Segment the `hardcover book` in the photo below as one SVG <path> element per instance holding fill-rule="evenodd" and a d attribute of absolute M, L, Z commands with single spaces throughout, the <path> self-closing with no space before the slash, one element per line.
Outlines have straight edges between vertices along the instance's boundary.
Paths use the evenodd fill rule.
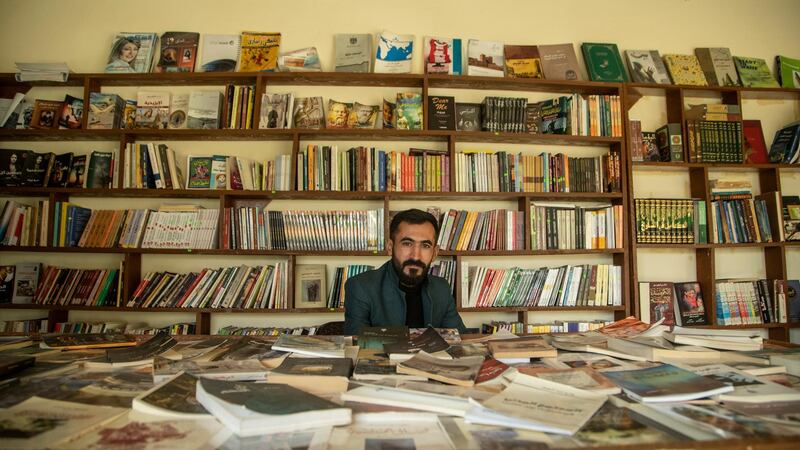
<path fill-rule="evenodd" d="M 541 60 L 537 46 L 533 45 L 504 45 L 504 59 L 506 72 L 506 76 L 513 78 L 545 78 L 541 66 Z"/>
<path fill-rule="evenodd" d="M 504 77 L 504 64 L 503 45 L 501 42 L 473 39 L 469 39 L 467 49 L 467 75 L 475 76 Z"/>
<path fill-rule="evenodd" d="M 708 321 L 705 310 L 700 284 L 696 282 L 687 282 L 683 283 L 675 283 L 675 296 L 679 314 L 676 315 L 676 324 L 682 326 L 707 325 Z"/>
<path fill-rule="evenodd" d="M 226 35 L 206 34 L 203 38 L 203 56 L 201 68 L 202 72 L 231 72 L 235 71 L 240 52 L 241 35 Z"/>
<path fill-rule="evenodd" d="M 481 105 L 477 103 L 455 103 L 456 123 L 456 129 L 459 131 L 481 131 Z"/>
<path fill-rule="evenodd" d="M 740 84 L 735 65 L 729 48 L 695 48 L 695 54 L 704 73 L 706 80 L 710 86 L 739 86 Z"/>
<path fill-rule="evenodd" d="M 746 164 L 764 164 L 769 163 L 769 159 L 762 128 L 760 120 L 742 120 L 742 132 L 744 139 L 744 159 Z"/>
<path fill-rule="evenodd" d="M 663 57 L 665 64 L 668 69 L 674 84 L 678 85 L 701 86 L 706 86 L 708 85 L 697 57 L 695 55 L 665 54 Z"/>
<path fill-rule="evenodd" d="M 641 301 L 641 318 L 643 322 L 650 323 L 655 323 L 663 319 L 663 324 L 667 326 L 671 326 L 675 324 L 674 297 L 674 287 L 673 283 L 667 282 L 641 282 L 639 285 Z"/>
<path fill-rule="evenodd" d="M 395 111 L 395 128 L 401 130 L 419 130 L 423 129 L 423 115 L 422 98 L 421 94 L 415 93 L 398 93 Z"/>
<path fill-rule="evenodd" d="M 777 73 L 781 87 L 788 88 L 800 88 L 800 59 L 791 58 L 786 56 L 778 55 L 776 58 Z"/>
<path fill-rule="evenodd" d="M 374 73 L 411 73 L 414 39 L 414 35 L 399 35 L 386 31 L 379 34 L 378 38 L 374 68 Z"/>
<path fill-rule="evenodd" d="M 58 123 L 60 128 L 67 129 L 77 129 L 81 128 L 81 122 L 84 110 L 83 99 L 74 97 L 70 95 L 66 95 L 59 116 Z"/>
<path fill-rule="evenodd" d="M 657 50 L 626 50 L 625 53 L 627 58 L 632 80 L 637 83 L 645 83 L 672 84 L 669 75 L 660 55 Z"/>
<path fill-rule="evenodd" d="M 241 36 L 241 48 L 239 66 L 238 71 L 243 72 L 270 71 L 275 71 L 277 67 L 277 61 L 281 39 L 281 33 L 276 33 L 243 32 Z"/>
<path fill-rule="evenodd" d="M 156 72 L 194 72 L 200 34 L 195 32 L 165 32 L 160 39 L 161 48 L 160 57 L 156 66 Z"/>
<path fill-rule="evenodd" d="M 370 72 L 370 62 L 372 59 L 372 35 L 368 34 L 336 34 L 334 37 L 335 51 L 335 72 L 357 72 L 366 73 Z"/>
<path fill-rule="evenodd" d="M 583 43 L 581 47 L 591 81 L 618 82 L 627 82 L 628 78 L 618 49 L 616 44 L 606 43 Z"/>
<path fill-rule="evenodd" d="M 294 128 L 305 129 L 325 129 L 325 116 L 323 106 L 323 101 L 322 97 L 302 97 L 295 99 L 293 107 L 293 122 Z"/>
<path fill-rule="evenodd" d="M 573 45 L 569 43 L 570 44 L 542 45 L 538 46 L 544 78 L 550 80 L 574 80 L 578 81 L 582 79 Z"/>
<path fill-rule="evenodd" d="M 124 32 L 117 34 L 114 38 L 105 69 L 105 73 L 149 73 L 153 65 L 156 48 L 158 40 L 158 36 L 154 33 L 130 33 Z"/>
<path fill-rule="evenodd" d="M 428 125 L 427 129 L 432 130 L 456 130 L 455 101 L 454 97 L 440 96 L 428 96 Z"/>
<path fill-rule="evenodd" d="M 326 265 L 297 264 L 295 268 L 295 308 L 324 308 L 326 304 L 327 285 L 326 281 L 327 271 Z"/>
<path fill-rule="evenodd" d="M 347 128 L 348 118 L 353 106 L 353 103 L 345 103 L 330 99 L 328 102 L 328 112 L 326 116 L 326 128 Z"/>
<path fill-rule="evenodd" d="M 366 105 L 355 102 L 348 117 L 347 128 L 362 129 L 374 129 L 377 123 L 380 107 L 377 105 Z"/>
<path fill-rule="evenodd" d="M 425 73 L 457 75 L 461 75 L 462 71 L 462 54 L 461 39 L 453 38 L 425 37 L 423 42 L 424 62 Z"/>
<path fill-rule="evenodd" d="M 42 129 L 54 129 L 58 128 L 58 121 L 63 108 L 64 103 L 59 101 L 42 100 L 36 99 L 33 114 L 30 125 L 31 128 Z"/>
<path fill-rule="evenodd" d="M 746 57 L 734 56 L 733 59 L 743 86 L 748 87 L 780 87 L 770 72 L 769 67 L 764 59 Z"/>

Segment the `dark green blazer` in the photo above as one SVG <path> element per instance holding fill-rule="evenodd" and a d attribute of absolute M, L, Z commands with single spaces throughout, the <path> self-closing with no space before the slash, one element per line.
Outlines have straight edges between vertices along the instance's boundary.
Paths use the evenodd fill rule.
<path fill-rule="evenodd" d="M 344 332 L 348 335 L 358 335 L 362 327 L 377 326 L 405 326 L 406 316 L 405 293 L 399 288 L 399 278 L 390 261 L 379 268 L 360 274 L 348 280 L 345 285 L 345 323 Z M 457 328 L 461 333 L 466 330 L 462 320 L 456 310 L 455 302 L 449 285 L 445 279 L 435 276 L 428 275 L 423 283 L 422 296 L 423 316 L 425 325 L 440 328 Z"/>

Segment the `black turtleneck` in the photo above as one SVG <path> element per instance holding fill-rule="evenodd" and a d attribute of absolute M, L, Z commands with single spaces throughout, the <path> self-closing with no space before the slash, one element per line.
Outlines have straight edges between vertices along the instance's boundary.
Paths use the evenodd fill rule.
<path fill-rule="evenodd" d="M 400 289 L 405 293 L 406 309 L 406 325 L 410 328 L 420 328 L 424 327 L 424 319 L 421 294 L 423 282 L 413 287 L 408 287 L 400 284 Z"/>

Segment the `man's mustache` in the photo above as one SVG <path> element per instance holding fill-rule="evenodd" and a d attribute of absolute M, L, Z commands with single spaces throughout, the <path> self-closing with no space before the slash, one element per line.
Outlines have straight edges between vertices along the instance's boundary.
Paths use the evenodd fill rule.
<path fill-rule="evenodd" d="M 402 267 L 411 266 L 417 266 L 424 269 L 426 266 L 423 262 L 416 260 L 408 260 L 404 262 L 403 261 Z"/>

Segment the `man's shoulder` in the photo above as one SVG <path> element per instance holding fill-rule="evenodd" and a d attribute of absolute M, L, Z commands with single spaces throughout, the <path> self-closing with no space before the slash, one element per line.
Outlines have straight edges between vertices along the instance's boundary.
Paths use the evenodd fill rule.
<path fill-rule="evenodd" d="M 452 291 L 450 284 L 445 278 L 433 275 L 428 275 L 428 282 L 429 290 L 439 295 L 434 296 L 438 298 L 442 297 L 445 293 L 451 295 Z"/>
<path fill-rule="evenodd" d="M 371 286 L 375 286 L 379 282 L 380 282 L 383 276 L 383 266 L 382 266 L 375 269 L 366 271 L 356 275 L 348 278 L 346 284 L 350 285 Z"/>

